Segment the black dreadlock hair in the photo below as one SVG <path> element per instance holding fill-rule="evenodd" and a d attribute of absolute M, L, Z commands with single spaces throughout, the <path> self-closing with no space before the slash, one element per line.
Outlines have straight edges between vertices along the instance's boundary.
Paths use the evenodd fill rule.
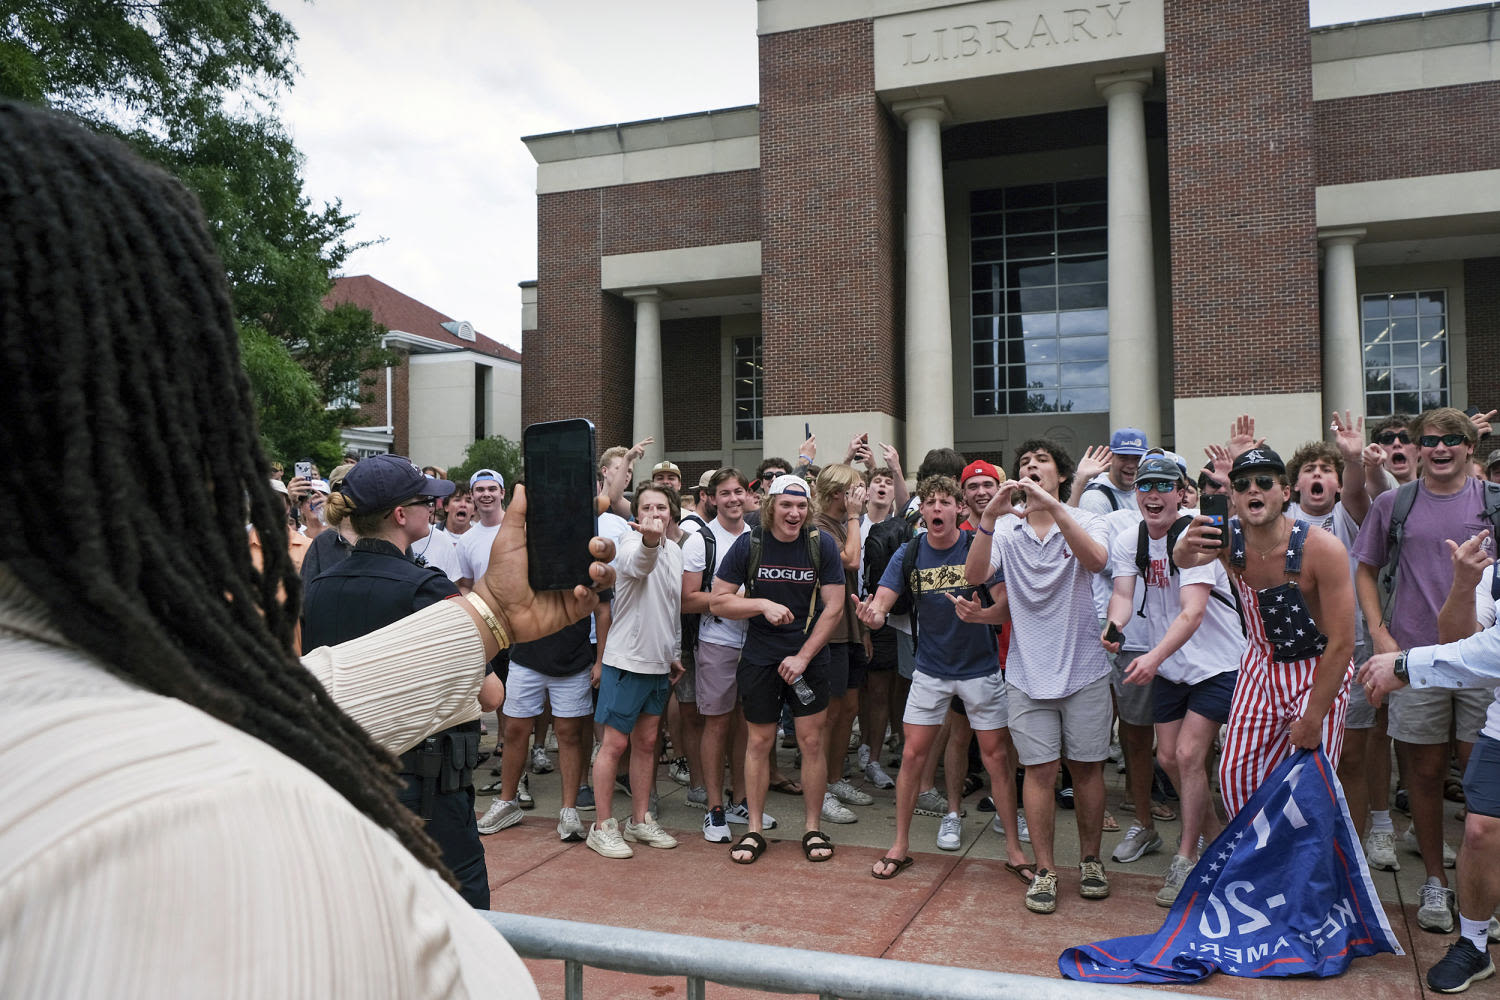
<path fill-rule="evenodd" d="M 420 861 L 447 876 L 435 846 L 400 802 L 393 758 L 344 713 L 291 652 L 302 588 L 288 554 L 285 506 L 269 485 L 269 466 L 259 442 L 251 389 L 239 362 L 238 339 L 225 276 L 194 197 L 166 173 L 139 160 L 121 143 L 91 133 L 60 114 L 0 102 L 0 363 L 7 385 L 0 397 L 0 511 L 11 525 L 23 524 L 20 501 L 46 483 L 65 509 L 95 512 L 0 532 L 0 564 L 53 613 L 52 624 L 111 671 L 148 690 L 194 705 L 311 768 L 368 818 L 392 831 Z M 246 515 L 262 543 L 263 569 L 254 568 L 246 532 Z"/>

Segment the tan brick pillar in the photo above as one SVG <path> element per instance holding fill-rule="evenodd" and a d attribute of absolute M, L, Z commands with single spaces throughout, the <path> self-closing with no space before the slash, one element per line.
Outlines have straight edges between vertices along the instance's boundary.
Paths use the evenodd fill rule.
<path fill-rule="evenodd" d="M 1365 414 L 1363 356 L 1355 265 L 1354 246 L 1367 233 L 1364 228 L 1320 230 L 1318 235 L 1325 252 L 1322 297 L 1322 398 L 1324 415 L 1348 411 L 1355 420 Z M 1332 434 L 1325 425 L 1325 436 Z"/>
<path fill-rule="evenodd" d="M 636 331 L 632 444 L 651 436 L 655 439 L 636 466 L 637 478 L 648 478 L 650 469 L 662 460 L 664 452 L 664 414 L 660 307 L 663 295 L 656 287 L 626 290 L 622 295 L 634 303 Z"/>

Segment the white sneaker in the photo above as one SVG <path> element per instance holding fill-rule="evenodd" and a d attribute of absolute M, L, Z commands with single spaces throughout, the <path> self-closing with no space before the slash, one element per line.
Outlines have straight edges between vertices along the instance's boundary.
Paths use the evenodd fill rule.
<path fill-rule="evenodd" d="M 521 822 L 524 814 L 517 802 L 502 800 L 497 797 L 477 824 L 478 832 L 482 834 L 492 834 Z"/>
<path fill-rule="evenodd" d="M 1158 905 L 1165 907 L 1171 907 L 1179 894 L 1194 866 L 1192 861 L 1181 855 L 1174 855 L 1162 886 L 1155 898 Z"/>
<path fill-rule="evenodd" d="M 624 826 L 624 839 L 633 842 L 642 843 L 654 848 L 669 849 L 678 847 L 678 841 L 660 827 L 654 816 L 648 812 L 641 823 L 637 824 L 627 820 Z"/>
<path fill-rule="evenodd" d="M 828 792 L 835 796 L 840 802 L 851 805 L 866 806 L 873 803 L 873 797 L 867 793 L 852 786 L 847 779 L 841 779 L 828 785 Z"/>
<path fill-rule="evenodd" d="M 557 831 L 561 841 L 566 842 L 577 842 L 585 840 L 586 832 L 576 808 L 566 807 L 560 809 Z"/>
<path fill-rule="evenodd" d="M 747 801 L 742 799 L 739 803 L 730 805 L 723 810 L 728 823 L 735 825 L 748 825 L 749 817 Z M 770 814 L 762 812 L 762 830 L 776 829 L 778 821 Z"/>
<path fill-rule="evenodd" d="M 1150 853 L 1160 850 L 1162 846 L 1162 839 L 1154 829 L 1149 829 L 1133 824 L 1128 830 L 1125 836 L 1116 846 L 1111 856 L 1113 861 L 1120 863 L 1131 863 Z"/>
<path fill-rule="evenodd" d="M 677 784 L 685 786 L 690 785 L 691 777 L 690 768 L 686 757 L 679 757 L 672 760 L 668 766 L 668 777 Z"/>
<path fill-rule="evenodd" d="M 706 790 L 705 786 L 697 786 L 689 789 L 685 797 L 685 801 L 689 804 L 693 805 L 706 806 L 707 801 Z"/>
<path fill-rule="evenodd" d="M 1421 852 L 1418 840 L 1413 828 L 1408 828 L 1403 835 L 1402 840 L 1403 845 L 1410 853 L 1421 856 Z M 1456 862 L 1456 852 L 1445 841 L 1442 846 L 1443 868 L 1448 869 L 1454 869 Z"/>
<path fill-rule="evenodd" d="M 1005 830 L 998 814 L 992 818 L 990 826 L 993 832 L 1001 836 L 1005 836 Z"/>
<path fill-rule="evenodd" d="M 881 789 L 890 789 L 895 787 L 895 782 L 882 767 L 878 761 L 870 760 L 862 766 L 862 770 L 868 782 L 875 787 Z"/>
<path fill-rule="evenodd" d="M 545 749 L 552 752 L 558 752 L 559 748 L 555 728 L 549 727 L 545 742 Z"/>
<path fill-rule="evenodd" d="M 731 834 L 723 808 L 715 808 L 705 813 L 703 824 L 703 834 L 706 841 L 712 843 L 729 843 L 731 839 Z"/>
<path fill-rule="evenodd" d="M 592 825 L 586 839 L 587 846 L 603 857 L 617 859 L 631 858 L 634 850 L 622 839 L 617 822 L 614 818 L 609 818 Z"/>
<path fill-rule="evenodd" d="M 1490 942 L 1500 942 L 1500 920 L 1493 916 L 1489 920 L 1487 935 Z"/>
<path fill-rule="evenodd" d="M 825 793 L 822 809 L 822 817 L 829 822 L 840 824 L 849 824 L 857 822 L 857 816 L 849 809 L 841 804 L 833 792 L 829 791 Z"/>
<path fill-rule="evenodd" d="M 866 769 L 872 760 L 870 748 L 867 744 L 861 743 L 857 751 L 857 758 L 858 766 L 862 771 Z"/>
<path fill-rule="evenodd" d="M 539 775 L 550 773 L 555 769 L 543 746 L 536 746 L 532 748 L 531 759 L 531 772 Z"/>
<path fill-rule="evenodd" d="M 1451 933 L 1455 925 L 1454 914 L 1456 908 L 1455 893 L 1453 889 L 1441 885 L 1436 876 L 1430 876 L 1420 888 L 1420 906 L 1417 914 L 1419 927 L 1425 930 L 1444 934 Z"/>
<path fill-rule="evenodd" d="M 950 812 L 942 818 L 936 840 L 938 848 L 947 851 L 955 851 L 960 849 L 962 841 L 961 836 L 961 822 L 957 813 Z"/>
<path fill-rule="evenodd" d="M 1018 824 L 1018 840 L 1022 843 L 1030 844 L 1031 842 L 1027 822 L 1024 813 L 1018 812 L 1017 818 Z"/>
<path fill-rule="evenodd" d="M 522 810 L 529 810 L 534 808 L 535 802 L 529 790 L 529 775 L 523 771 L 518 786 L 517 797 L 516 802 Z"/>
<path fill-rule="evenodd" d="M 1365 841 L 1365 848 L 1369 865 L 1375 869 L 1393 872 L 1400 872 L 1400 866 L 1394 847 L 1394 830 L 1370 830 Z"/>

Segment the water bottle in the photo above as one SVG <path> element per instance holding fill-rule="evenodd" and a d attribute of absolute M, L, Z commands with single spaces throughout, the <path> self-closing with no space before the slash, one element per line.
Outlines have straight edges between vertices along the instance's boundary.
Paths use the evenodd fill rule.
<path fill-rule="evenodd" d="M 803 675 L 798 675 L 792 684 L 793 690 L 801 704 L 808 705 L 812 703 L 815 697 L 814 693 L 806 681 Z"/>

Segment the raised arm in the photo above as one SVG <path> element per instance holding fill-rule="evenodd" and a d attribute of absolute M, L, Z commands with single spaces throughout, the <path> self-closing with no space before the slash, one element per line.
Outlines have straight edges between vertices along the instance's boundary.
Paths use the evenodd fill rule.
<path fill-rule="evenodd" d="M 1490 534 L 1486 529 L 1461 544 L 1446 540 L 1454 570 L 1453 583 L 1437 618 L 1439 643 L 1453 642 L 1466 638 L 1480 630 L 1476 608 L 1476 589 L 1483 575 L 1484 569 L 1494 561 L 1482 547 Z"/>

